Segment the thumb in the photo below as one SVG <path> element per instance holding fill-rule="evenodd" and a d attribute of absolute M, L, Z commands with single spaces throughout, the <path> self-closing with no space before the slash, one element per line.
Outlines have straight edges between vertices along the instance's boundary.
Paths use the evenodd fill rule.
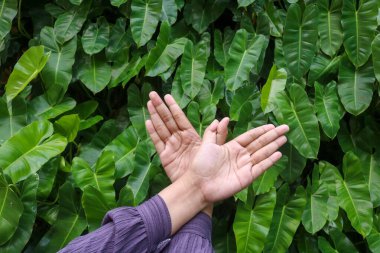
<path fill-rule="evenodd" d="M 219 122 L 216 118 L 211 124 L 207 127 L 203 136 L 203 142 L 208 143 L 216 143 L 217 129 Z"/>
<path fill-rule="evenodd" d="M 222 119 L 218 125 L 217 128 L 216 144 L 221 145 L 222 145 L 225 143 L 228 133 L 228 129 L 229 119 L 230 118 L 226 117 Z"/>

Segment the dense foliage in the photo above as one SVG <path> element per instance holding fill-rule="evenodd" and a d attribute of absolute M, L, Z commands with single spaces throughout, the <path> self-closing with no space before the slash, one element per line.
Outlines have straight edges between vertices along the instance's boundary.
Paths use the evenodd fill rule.
<path fill-rule="evenodd" d="M 232 198 L 216 205 L 214 216 L 213 242 L 217 252 L 380 252 L 380 105 L 378 84 L 380 80 L 380 4 L 378 0 L 275 0 L 186 0 L 0 0 L 0 172 L 0 252 L 55 252 L 75 237 L 98 228 L 105 213 L 116 206 L 137 205 L 169 184 L 145 130 L 144 121 L 148 118 L 146 106 L 148 92 L 172 93 L 200 134 L 213 119 L 227 116 L 231 118 L 229 137 L 233 137 L 249 129 L 269 122 L 289 125 L 288 143 L 282 150 L 284 157 L 249 187 Z"/>

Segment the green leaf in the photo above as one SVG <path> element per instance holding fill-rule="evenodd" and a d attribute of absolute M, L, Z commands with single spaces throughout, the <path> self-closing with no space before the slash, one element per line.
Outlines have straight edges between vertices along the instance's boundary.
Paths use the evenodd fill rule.
<path fill-rule="evenodd" d="M 119 7 L 123 4 L 127 2 L 129 0 L 111 0 L 111 4 L 114 6 Z"/>
<path fill-rule="evenodd" d="M 115 176 L 117 178 L 122 178 L 128 176 L 133 171 L 134 165 L 134 160 L 136 147 L 139 141 L 138 135 L 135 129 L 131 126 L 126 129 L 119 135 L 108 145 L 104 149 L 113 153 L 115 160 L 115 169 L 116 167 Z"/>
<path fill-rule="evenodd" d="M 135 84 L 131 85 L 128 89 L 128 110 L 130 117 L 131 122 L 133 126 L 136 130 L 138 134 L 141 139 L 147 139 L 147 132 L 145 128 L 145 122 L 149 117 L 149 113 L 146 107 L 149 98 L 148 94 L 152 89 L 150 85 L 144 82 L 141 92 Z"/>
<path fill-rule="evenodd" d="M 296 84 L 292 84 L 289 88 L 289 96 L 284 92 L 278 93 L 277 100 L 277 109 L 274 111 L 277 119 L 280 124 L 285 124 L 289 125 L 290 130 L 288 134 L 289 142 L 296 147 L 300 154 L 308 158 L 316 158 L 318 153 L 320 142 L 320 136 L 317 118 L 313 111 L 312 106 L 304 89 L 300 86 Z"/>
<path fill-rule="evenodd" d="M 290 184 L 291 183 L 292 183 L 298 179 L 302 173 L 306 165 L 307 159 L 299 153 L 295 147 L 289 143 L 287 143 L 282 147 L 281 151 L 284 156 L 288 157 L 288 161 L 286 164 L 285 169 L 281 172 L 281 176 L 284 180 Z"/>
<path fill-rule="evenodd" d="M 61 134 L 62 136 L 66 137 L 67 141 L 72 143 L 75 139 L 77 135 L 79 128 L 80 120 L 77 114 L 73 114 L 71 115 L 67 115 L 63 116 L 54 123 L 54 127 L 57 133 Z"/>
<path fill-rule="evenodd" d="M 285 29 L 284 28 L 283 45 L 284 53 L 288 68 L 291 74 L 297 78 L 301 78 L 309 69 L 316 50 L 316 44 L 318 36 L 317 24 L 318 20 L 318 8 L 313 4 L 307 5 L 303 13 L 302 12 L 300 6 L 297 4 L 292 4 L 289 8 L 287 13 Z"/>
<path fill-rule="evenodd" d="M 336 54 L 337 50 L 341 47 L 343 40 L 343 35 L 341 23 L 341 15 L 342 0 L 330 1 L 326 0 L 318 1 L 319 13 L 318 31 L 321 43 L 321 49 L 326 55 L 332 56 Z"/>
<path fill-rule="evenodd" d="M 84 1 L 82 0 L 70 0 L 71 3 L 75 5 L 79 5 Z"/>
<path fill-rule="evenodd" d="M 37 171 L 48 161 L 53 157 L 61 153 L 65 149 L 67 142 L 65 138 L 56 134 L 53 135 L 53 129 L 52 124 L 47 121 L 36 121 L 31 124 L 23 128 L 16 134 L 4 143 L 0 148 L 0 167 L 6 175 L 10 176 L 13 182 L 15 183 L 25 179 L 30 175 Z"/>
<path fill-rule="evenodd" d="M 264 112 L 264 113 L 268 113 L 272 111 L 275 107 L 276 103 L 275 102 L 275 98 L 278 92 L 283 91 L 285 88 L 287 78 L 287 74 L 285 70 L 286 69 L 277 69 L 276 65 L 273 65 L 270 72 L 266 82 L 262 89 L 261 94 L 261 107 Z"/>
<path fill-rule="evenodd" d="M 75 61 L 75 55 L 77 48 L 77 39 L 75 36 L 69 41 L 63 45 L 59 45 L 56 41 L 56 35 L 52 27 L 44 27 L 41 31 L 40 37 L 41 43 L 45 47 L 45 51 L 50 52 L 50 57 L 46 64 L 41 73 L 41 77 L 44 83 L 46 90 L 46 95 L 48 100 L 51 104 L 55 104 L 61 101 L 72 79 L 72 67 Z"/>
<path fill-rule="evenodd" d="M 288 162 L 288 157 L 283 155 L 279 161 L 277 162 L 267 170 L 259 177 L 253 182 L 252 186 L 254 191 L 256 195 L 260 195 L 261 194 L 266 193 L 274 186 L 277 179 L 279 175 L 285 168 Z"/>
<path fill-rule="evenodd" d="M 371 232 L 366 238 L 366 240 L 368 244 L 369 248 L 371 251 L 372 252 L 378 252 L 380 249 L 380 233 L 376 230 L 378 229 L 373 228 L 371 231 Z"/>
<path fill-rule="evenodd" d="M 230 29 L 225 29 L 223 35 L 219 30 L 215 29 L 214 34 L 214 55 L 216 60 L 221 66 L 225 67 L 225 65 L 228 59 L 228 52 L 233 39 L 234 35 L 233 31 Z"/>
<path fill-rule="evenodd" d="M 371 44 L 374 37 L 377 24 L 376 18 L 377 8 L 377 1 L 375 0 L 362 1 L 358 2 L 351 0 L 343 1 L 341 24 L 342 23 L 344 39 L 344 44 L 345 50 L 351 62 L 357 67 L 359 67 L 365 64 L 370 56 L 371 52 Z"/>
<path fill-rule="evenodd" d="M 161 24 L 160 32 L 159 37 L 158 35 L 156 46 L 150 51 L 145 65 L 146 71 L 146 76 L 156 76 L 161 74 L 168 70 L 173 64 L 179 56 L 183 54 L 184 49 L 187 39 L 181 38 L 176 40 L 171 43 L 170 40 L 170 26 L 166 21 Z"/>
<path fill-rule="evenodd" d="M 372 44 L 372 59 L 375 75 L 378 82 L 380 82 L 380 35 L 377 35 L 373 41 Z"/>
<path fill-rule="evenodd" d="M 310 67 L 310 70 L 308 76 L 308 83 L 311 87 L 313 85 L 315 81 L 319 81 L 322 83 L 329 82 L 327 81 L 331 80 L 332 76 L 335 76 L 338 70 L 339 64 L 342 56 L 338 56 L 332 59 L 328 57 L 321 53 L 318 53 L 314 58 Z"/>
<path fill-rule="evenodd" d="M 147 140 L 139 143 L 136 149 L 135 156 L 135 163 L 134 169 L 132 173 L 129 177 L 126 186 L 130 188 L 134 195 L 135 203 L 138 204 L 142 202 L 146 198 L 148 191 L 149 186 L 149 182 L 152 177 L 158 169 L 159 164 L 159 160 L 158 155 L 154 157 L 151 163 L 151 157 L 153 154 L 153 147 L 149 140 Z"/>
<path fill-rule="evenodd" d="M 246 7 L 250 5 L 254 2 L 256 1 L 254 0 L 238 0 L 238 7 Z"/>
<path fill-rule="evenodd" d="M 67 97 L 62 100 L 59 104 L 53 106 L 49 104 L 45 96 L 43 95 L 42 95 L 35 98 L 29 103 L 28 107 L 28 116 L 32 119 L 30 120 L 43 119 L 51 119 L 56 117 L 72 109 L 76 106 L 76 102 L 74 99 Z"/>
<path fill-rule="evenodd" d="M 209 25 L 217 19 L 221 15 L 228 4 L 227 0 L 194 0 L 189 4 L 185 4 L 185 10 L 184 14 L 187 19 L 187 23 L 191 24 L 194 29 L 200 34 L 201 34 L 207 29 Z"/>
<path fill-rule="evenodd" d="M 37 195 L 38 199 L 41 200 L 48 198 L 48 197 L 51 192 L 56 178 L 57 172 L 60 166 L 61 157 L 55 157 L 48 161 L 38 172 L 39 181 Z"/>
<path fill-rule="evenodd" d="M 359 68 L 355 68 L 349 61 L 346 57 L 341 60 L 339 69 L 338 82 L 338 92 L 341 101 L 346 110 L 347 111 L 355 116 L 360 114 L 366 110 L 369 106 L 372 99 L 373 89 L 373 85 L 375 78 L 373 72 L 373 68 L 371 62 L 369 62 L 365 65 Z"/>
<path fill-rule="evenodd" d="M 12 190 L 3 177 L 1 177 L 0 180 L 0 245 L 4 244 L 13 236 L 17 229 L 19 222 L 21 216 L 23 212 L 23 205 L 20 199 L 14 191 Z"/>
<path fill-rule="evenodd" d="M 125 31 L 126 27 L 126 19 L 124 18 L 118 18 L 112 28 L 110 34 L 109 42 L 107 47 L 106 48 L 106 55 L 108 60 L 119 62 L 123 62 L 123 64 L 126 60 L 124 55 L 129 52 L 130 47 L 133 42 L 131 33 L 128 29 L 128 32 Z"/>
<path fill-rule="evenodd" d="M 61 44 L 61 45 L 75 37 L 81 29 L 87 18 L 92 2 L 91 0 L 84 0 L 82 4 L 78 6 L 73 7 L 67 11 L 63 12 L 57 19 L 54 24 L 54 34 L 55 32 L 57 42 Z"/>
<path fill-rule="evenodd" d="M 267 47 L 268 41 L 265 37 L 261 35 L 257 35 L 252 38 L 253 35 L 248 33 L 245 29 L 239 29 L 236 33 L 229 50 L 229 58 L 226 64 L 225 69 L 225 80 L 227 89 L 233 91 L 242 86 L 244 82 L 249 80 L 249 74 L 252 69 L 257 66 L 260 56 Z"/>
<path fill-rule="evenodd" d="M 89 231 L 91 232 L 100 227 L 102 220 L 107 212 L 111 209 L 115 207 L 115 201 L 109 204 L 103 196 L 102 192 L 90 185 L 89 185 L 84 188 L 82 198 L 82 205 L 86 216 L 87 224 L 88 222 Z"/>
<path fill-rule="evenodd" d="M 329 234 L 333 242 L 335 247 L 339 253 L 358 253 L 358 251 L 348 237 L 343 233 L 336 228 L 330 228 L 329 230 Z"/>
<path fill-rule="evenodd" d="M 326 185 L 322 183 L 321 185 L 319 182 L 319 176 L 318 167 L 315 167 L 313 173 L 313 181 L 311 185 L 310 179 L 306 189 L 306 196 L 307 202 L 303 214 L 302 219 L 302 223 L 306 231 L 312 234 L 314 234 L 323 228 L 327 220 L 327 209 L 328 193 L 328 189 Z M 315 177 L 314 173 L 316 175 L 316 179 Z"/>
<path fill-rule="evenodd" d="M 6 253 L 21 252 L 29 240 L 30 239 L 35 221 L 37 210 L 36 194 L 39 183 L 39 178 L 37 174 L 33 174 L 23 182 L 20 189 L 21 193 L 21 197 L 20 197 L 23 207 L 23 211 L 19 221 L 19 225 L 20 224 L 10 240 L 5 244 L 0 247 L 0 251 Z M 15 208 L 14 202 L 10 210 L 15 214 L 18 210 L 13 208 Z"/>
<path fill-rule="evenodd" d="M 374 207 L 376 207 L 380 206 L 380 172 L 378 168 L 380 168 L 380 158 L 378 150 L 377 152 L 376 152 L 372 154 L 364 153 L 359 156 L 362 163 L 363 174 L 369 189 L 371 199 L 371 203 L 372 201 Z"/>
<path fill-rule="evenodd" d="M 286 252 L 292 241 L 295 233 L 301 221 L 302 213 L 306 203 L 305 191 L 301 186 L 297 187 L 295 194 L 287 201 L 289 190 L 287 185 L 283 185 L 277 194 L 277 200 L 269 233 L 266 239 L 265 244 L 264 252 Z"/>
<path fill-rule="evenodd" d="M 158 23 L 160 19 L 162 7 L 162 0 L 132 0 L 131 9 L 131 21 L 130 19 L 131 26 L 132 36 L 138 47 L 144 46 L 151 38 L 155 31 Z"/>
<path fill-rule="evenodd" d="M 7 104 L 6 100 L 4 97 L 0 99 L 0 144 L 1 144 L 5 141 L 11 137 L 18 131 L 22 128 L 27 125 L 27 106 L 26 102 L 24 98 L 18 97 L 11 102 L 12 103 Z M 10 106 L 8 109 L 8 105 Z"/>
<path fill-rule="evenodd" d="M 240 115 L 245 115 L 241 113 L 242 109 L 244 112 L 244 108 L 245 106 L 249 106 L 252 104 L 252 100 L 256 97 L 258 96 L 258 92 L 255 89 L 255 87 L 247 85 L 236 90 L 231 103 L 229 115 L 231 119 L 231 120 L 238 121 L 240 120 Z"/>
<path fill-rule="evenodd" d="M 0 4 L 1 9 L 0 14 L 0 44 L 10 31 L 12 26 L 12 22 L 16 15 L 17 15 L 18 1 L 16 0 L 2 0 Z"/>
<path fill-rule="evenodd" d="M 139 73 L 142 67 L 146 64 L 147 56 L 141 57 L 137 55 L 129 61 L 119 62 L 113 65 L 111 76 L 111 81 L 109 85 L 110 88 L 116 87 L 121 82 L 123 87 L 135 76 Z"/>
<path fill-rule="evenodd" d="M 345 154 L 343 161 L 343 166 L 344 180 L 337 180 L 337 189 L 339 204 L 346 212 L 352 226 L 364 237 L 365 237 L 371 232 L 373 219 L 372 217 L 373 213 L 373 206 L 370 200 L 370 195 L 368 190 L 368 186 L 365 181 L 362 172 L 361 163 L 358 157 L 351 152 Z"/>
<path fill-rule="evenodd" d="M 80 66 L 78 72 L 78 76 L 80 80 L 84 83 L 86 87 L 92 91 L 93 93 L 97 93 L 103 90 L 111 80 L 111 67 L 106 61 L 105 57 L 98 55 L 94 56 L 85 56 L 84 61 Z"/>
<path fill-rule="evenodd" d="M 188 105 L 187 110 L 187 116 L 189 120 L 196 130 L 201 137 L 208 126 L 215 118 L 216 111 L 216 107 L 212 105 L 207 106 L 201 113 L 199 106 L 200 105 L 196 102 L 193 101 Z"/>
<path fill-rule="evenodd" d="M 17 96 L 33 79 L 37 77 L 38 73 L 42 70 L 46 63 L 49 57 L 49 54 L 44 54 L 44 46 L 36 46 L 28 49 L 21 57 L 16 64 L 9 78 L 5 88 L 6 90 L 7 101 L 9 102 Z"/>
<path fill-rule="evenodd" d="M 264 249 L 264 245 L 265 239 L 268 233 L 271 222 L 276 201 L 276 192 L 274 187 L 269 192 L 261 196 L 257 197 L 253 210 L 248 206 L 239 201 L 237 209 L 233 226 L 236 239 L 237 249 L 238 252 L 260 252 Z"/>
<path fill-rule="evenodd" d="M 334 221 L 337 219 L 339 210 L 339 203 L 337 195 L 336 185 L 336 181 L 338 180 L 342 180 L 341 176 L 337 168 L 325 161 L 323 161 L 319 162 L 320 177 L 320 181 L 321 183 L 326 185 L 327 187 L 328 192 L 327 211 L 327 216 L 329 221 Z"/>
<path fill-rule="evenodd" d="M 329 138 L 334 139 L 340 127 L 339 123 L 345 112 L 339 100 L 337 92 L 336 83 L 333 81 L 325 86 L 323 86 L 317 82 L 314 84 L 315 90 L 315 102 L 314 107 L 317 114 L 317 117 L 321 125 L 324 132 Z"/>
<path fill-rule="evenodd" d="M 340 253 L 336 250 L 335 250 L 325 238 L 321 236 L 319 236 L 318 239 L 318 246 L 319 250 L 323 253 Z"/>
<path fill-rule="evenodd" d="M 175 0 L 162 0 L 162 6 L 161 22 L 167 21 L 170 25 L 172 25 L 176 22 L 177 18 L 177 6 Z"/>
<path fill-rule="evenodd" d="M 101 153 L 101 154 L 95 165 L 91 167 L 86 161 L 79 157 L 74 157 L 72 165 L 72 173 L 75 183 L 84 191 L 85 187 L 90 185 L 102 193 L 107 203 L 113 203 L 115 200 L 115 192 L 113 186 L 115 180 L 114 176 L 115 170 L 115 166 L 113 153 L 110 151 L 105 151 Z"/>
<path fill-rule="evenodd" d="M 182 86 L 186 94 L 193 98 L 198 94 L 200 90 L 204 80 L 207 63 L 210 53 L 210 36 L 208 33 L 204 33 L 200 41 L 197 45 L 193 45 L 192 41 L 188 41 L 184 49 L 184 53 L 182 57 L 181 63 L 180 74 Z"/>
<path fill-rule="evenodd" d="M 96 23 L 90 23 L 85 29 L 83 35 L 81 39 L 82 41 L 82 45 L 85 52 L 87 54 L 91 55 L 96 54 L 103 50 L 108 44 L 109 43 L 110 29 L 109 25 L 105 17 L 99 17 Z"/>
<path fill-rule="evenodd" d="M 59 211 L 58 216 L 56 222 L 52 225 L 48 231 L 42 238 L 34 250 L 37 252 L 56 252 L 60 249 L 67 245 L 70 241 L 81 235 L 86 228 L 87 224 L 80 202 L 80 198 L 76 193 L 72 185 L 68 182 L 67 182 L 59 188 Z"/>

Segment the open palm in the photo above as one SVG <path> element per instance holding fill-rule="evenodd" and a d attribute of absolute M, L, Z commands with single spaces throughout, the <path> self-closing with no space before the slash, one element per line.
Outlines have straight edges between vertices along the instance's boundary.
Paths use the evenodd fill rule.
<path fill-rule="evenodd" d="M 188 120 L 186 116 L 171 95 L 166 95 L 165 98 L 166 105 L 155 91 L 149 94 L 150 100 L 147 104 L 151 119 L 146 122 L 147 129 L 159 155 L 162 164 L 166 173 L 172 182 L 182 176 L 189 167 L 201 145 L 201 139 L 196 131 Z M 228 117 L 220 122 L 216 121 L 212 124 L 217 124 L 215 131 L 217 136 L 217 144 L 224 144 L 227 134 Z"/>

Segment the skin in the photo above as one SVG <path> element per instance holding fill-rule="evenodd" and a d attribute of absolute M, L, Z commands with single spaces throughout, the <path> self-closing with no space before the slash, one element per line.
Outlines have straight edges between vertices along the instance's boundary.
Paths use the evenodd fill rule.
<path fill-rule="evenodd" d="M 227 143 L 222 145 L 226 137 L 228 119 L 220 122 L 215 121 L 206 129 L 202 142 L 182 111 L 171 96 L 165 96 L 166 106 L 156 93 L 150 93 L 151 100 L 148 104 L 148 109 L 151 115 L 151 121 L 146 122 L 147 129 L 153 141 L 165 170 L 169 177 L 174 182 L 159 193 L 166 204 L 171 218 L 173 234 L 199 212 L 216 202 L 231 196 L 248 186 L 259 176 L 281 158 L 281 153 L 276 150 L 286 142 L 285 133 L 290 129 L 285 124 L 276 128 L 272 125 L 266 125 L 250 130 Z"/>

